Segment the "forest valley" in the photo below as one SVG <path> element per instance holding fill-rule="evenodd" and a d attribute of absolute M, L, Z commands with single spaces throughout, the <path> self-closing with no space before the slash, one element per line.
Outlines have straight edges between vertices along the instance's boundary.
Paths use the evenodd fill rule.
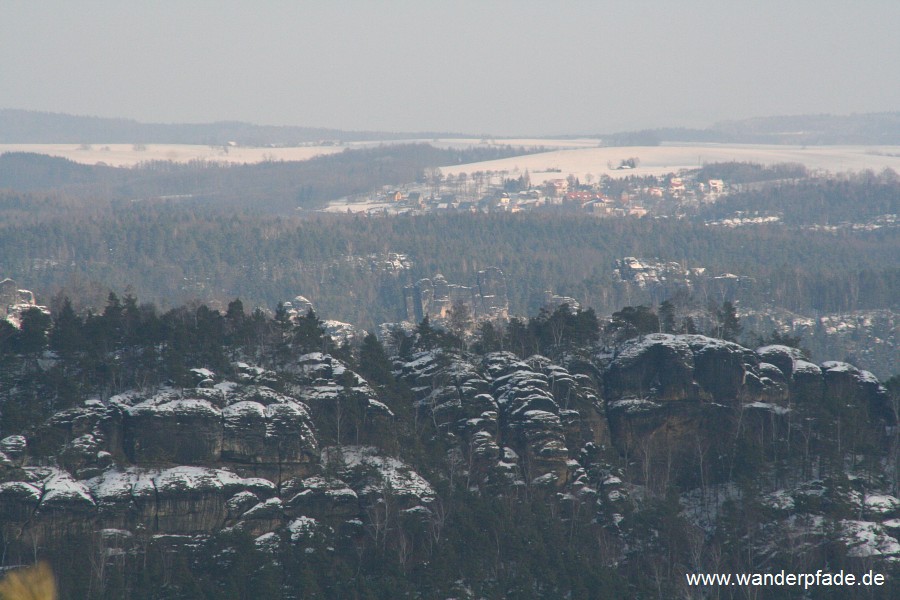
<path fill-rule="evenodd" d="M 382 323 L 407 319 L 403 288 L 439 273 L 452 283 L 472 286 L 479 271 L 496 266 L 505 274 L 510 314 L 533 315 L 544 306 L 547 291 L 577 300 L 604 318 L 625 306 L 647 306 L 656 311 L 665 299 L 673 303 L 679 316 L 713 315 L 725 300 L 732 303 L 747 326 L 741 342 L 752 345 L 751 332 L 800 336 L 817 361 L 833 357 L 855 363 L 885 379 L 896 374 L 897 313 L 900 284 L 900 236 L 896 236 L 900 201 L 900 181 L 893 172 L 800 177 L 795 169 L 736 163 L 706 165 L 696 177 L 716 177 L 743 189 L 684 212 L 635 218 L 599 218 L 562 211 L 533 214 L 437 214 L 388 217 L 333 215 L 312 212 L 330 199 L 423 178 L 430 168 L 518 152 L 500 147 L 472 151 L 450 151 L 417 144 L 345 152 L 300 163 L 268 163 L 230 167 L 211 164 L 149 164 L 130 169 L 82 165 L 38 155 L 4 154 L 0 158 L 0 231 L 0 274 L 38 292 L 55 312 L 68 295 L 79 313 L 103 310 L 109 290 L 127 291 L 165 309 L 182 304 L 205 305 L 224 312 L 229 301 L 240 296 L 248 307 L 271 311 L 276 304 L 301 294 L 313 301 L 321 318 L 345 321 L 373 332 Z M 677 265 L 682 276 L 667 272 L 649 280 L 621 277 L 616 265 L 629 256 L 646 265 Z M 638 178 L 609 182 L 608 194 L 646 185 Z M 405 256 L 403 264 L 391 265 L 391 256 Z"/>

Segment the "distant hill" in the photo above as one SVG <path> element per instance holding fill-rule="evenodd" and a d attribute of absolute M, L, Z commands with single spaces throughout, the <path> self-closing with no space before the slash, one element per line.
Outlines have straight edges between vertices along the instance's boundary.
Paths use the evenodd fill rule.
<path fill-rule="evenodd" d="M 349 131 L 325 128 L 289 126 L 269 126 L 233 121 L 193 124 L 177 124 L 143 123 L 135 120 L 72 115 L 14 109 L 0 109 L 0 143 L 11 144 L 40 143 L 131 143 L 223 145 L 232 142 L 249 146 L 281 145 L 290 146 L 327 140 L 362 141 L 480 137 L 470 133 Z M 844 144 L 867 144 L 890 145 L 900 144 L 900 112 L 843 115 L 803 115 L 763 117 L 718 122 L 707 128 L 659 128 L 594 135 L 610 146 L 657 145 L 662 142 L 744 143 L 815 145 Z"/>
<path fill-rule="evenodd" d="M 116 172 L 115 168 L 100 166 L 84 165 L 62 158 L 23 152 L 7 152 L 0 155 L 0 188 L 23 191 L 30 191 L 96 183 L 100 178 Z"/>
<path fill-rule="evenodd" d="M 14 109 L 0 109 L 0 143 L 153 143 L 223 145 L 229 142 L 252 146 L 279 145 L 294 145 L 325 140 L 360 141 L 379 140 L 416 139 L 443 137 L 461 137 L 457 134 L 439 132 L 417 132 L 413 133 L 344 131 L 336 129 L 289 126 L 265 126 L 233 121 L 201 124 L 166 124 L 142 123 L 135 120 L 72 115 Z"/>
<path fill-rule="evenodd" d="M 292 213 L 297 207 L 317 208 L 327 201 L 351 195 L 367 193 L 383 185 L 399 185 L 422 179 L 425 169 L 507 158 L 528 153 L 526 148 L 498 145 L 461 149 L 438 148 L 426 143 L 400 143 L 396 144 L 378 144 L 370 148 L 351 149 L 302 161 L 264 161 L 260 163 L 227 165 L 203 162 L 183 163 L 152 161 L 130 168 L 80 164 L 67 159 L 26 152 L 0 152 L 0 189 L 21 192 L 52 191 L 77 200 L 120 200 L 181 196 L 213 202 L 218 206 L 243 206 L 250 202 L 258 209 L 261 198 L 268 210 Z"/>
<path fill-rule="evenodd" d="M 843 115 L 807 115 L 763 117 L 719 122 L 705 129 L 663 128 L 623 132 L 598 136 L 611 146 L 641 145 L 656 145 L 662 142 L 748 143 L 765 144 L 820 145 L 849 144 L 866 144 L 889 145 L 900 144 L 900 112 Z"/>
<path fill-rule="evenodd" d="M 807 115 L 766 117 L 716 123 L 710 129 L 726 136 L 731 135 L 739 141 L 767 143 L 816 144 L 900 144 L 900 111 L 880 113 L 841 115 Z"/>

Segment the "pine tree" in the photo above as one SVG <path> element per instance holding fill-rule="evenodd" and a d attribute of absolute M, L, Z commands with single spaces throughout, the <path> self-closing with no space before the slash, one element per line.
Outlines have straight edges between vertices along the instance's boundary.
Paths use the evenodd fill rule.
<path fill-rule="evenodd" d="M 482 354 L 498 351 L 502 349 L 502 340 L 500 336 L 497 332 L 493 324 L 489 321 L 484 321 L 479 326 L 478 331 L 477 340 L 473 346 L 473 350 L 477 353 Z"/>
<path fill-rule="evenodd" d="M 62 358 L 66 359 L 71 357 L 82 348 L 83 340 L 83 322 L 74 311 L 69 297 L 65 297 L 61 308 L 55 317 L 50 335 L 50 348 L 59 354 Z"/>
<path fill-rule="evenodd" d="M 13 340 L 13 350 L 21 354 L 30 354 L 35 355 L 41 352 L 47 345 L 47 332 L 51 323 L 51 318 L 42 310 L 36 307 L 32 307 L 22 312 L 21 317 L 21 326 L 19 331 Z"/>
<path fill-rule="evenodd" d="M 437 331 L 431 326 L 429 316 L 425 315 L 422 320 L 417 326 L 415 332 L 416 336 L 416 340 L 415 344 L 416 348 L 423 350 L 430 350 L 435 348 L 438 346 Z"/>
<path fill-rule="evenodd" d="M 685 334 L 697 334 L 698 330 L 694 321 L 691 316 L 687 316 L 683 318 L 680 330 L 680 333 Z"/>
<path fill-rule="evenodd" d="M 473 321 L 470 307 L 466 304 L 462 302 L 456 302 L 452 305 L 448 314 L 449 320 L 449 328 L 452 333 L 461 340 L 464 340 L 466 334 L 472 325 Z"/>
<path fill-rule="evenodd" d="M 607 327 L 607 332 L 612 334 L 615 341 L 622 341 L 637 336 L 656 332 L 660 330 L 659 318 L 649 307 L 642 305 L 636 307 L 628 306 L 612 314 L 612 321 Z"/>
<path fill-rule="evenodd" d="M 109 292 L 107 303 L 102 315 L 102 327 L 101 327 L 108 352 L 123 342 L 124 313 L 124 309 L 119 298 L 114 292 Z"/>
<path fill-rule="evenodd" d="M 516 317 L 512 317 L 507 325 L 503 338 L 504 347 L 522 358 L 528 355 L 532 345 L 528 329 L 521 319 Z"/>
<path fill-rule="evenodd" d="M 372 382 L 383 385 L 389 383 L 393 377 L 391 371 L 391 363 L 382 345 L 377 338 L 374 333 L 369 333 L 363 340 L 359 350 L 358 361 L 360 374 Z"/>
<path fill-rule="evenodd" d="M 5 319 L 0 319 L 0 356 L 8 352 L 13 352 L 14 341 L 19 331 L 10 323 Z"/>
<path fill-rule="evenodd" d="M 660 304 L 659 311 L 660 330 L 664 333 L 675 333 L 676 328 L 675 319 L 675 306 L 668 300 L 666 300 Z"/>
<path fill-rule="evenodd" d="M 303 352 L 318 351 L 326 351 L 326 339 L 324 327 L 321 321 L 317 316 L 313 309 L 310 308 L 305 316 L 297 318 L 293 331 L 293 345 Z"/>
<path fill-rule="evenodd" d="M 225 340 L 227 345 L 234 346 L 241 344 L 246 343 L 245 334 L 247 320 L 242 301 L 236 298 L 228 304 L 225 316 L 226 330 L 226 335 Z"/>
<path fill-rule="evenodd" d="M 717 313 L 717 317 L 719 322 L 720 334 L 721 338 L 729 341 L 736 342 L 738 337 L 742 333 L 743 328 L 736 313 L 736 309 L 730 301 L 724 301 L 721 308 Z"/>

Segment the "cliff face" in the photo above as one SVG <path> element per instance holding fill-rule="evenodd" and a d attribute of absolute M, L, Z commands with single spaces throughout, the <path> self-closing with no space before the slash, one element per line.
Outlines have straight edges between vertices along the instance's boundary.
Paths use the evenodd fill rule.
<path fill-rule="evenodd" d="M 811 364 L 797 349 L 771 345 L 755 351 L 705 336 L 655 334 L 628 341 L 613 355 L 520 358 L 505 351 L 478 356 L 447 350 L 428 350 L 394 362 L 394 375 L 410 392 L 405 422 L 385 402 L 384 392 L 332 356 L 318 352 L 295 357 L 275 372 L 235 362 L 227 378 L 201 369 L 202 387 L 132 391 L 58 412 L 36 429 L 0 439 L 0 532 L 10 560 L 24 560 L 28 553 L 62 539 L 101 536 L 104 547 L 135 553 L 150 543 L 198 545 L 223 531 L 249 535 L 260 552 L 338 544 L 413 547 L 404 561 L 441 539 L 449 500 L 438 491 L 458 481 L 468 493 L 516 497 L 524 489 L 545 499 L 561 515 L 584 511 L 620 546 L 615 561 L 627 559 L 629 516 L 639 514 L 642 501 L 671 489 L 685 490 L 685 507 L 697 501 L 691 494 L 718 485 L 729 494 L 739 473 L 764 472 L 784 457 L 798 464 L 792 483 L 764 497 L 776 517 L 790 518 L 782 506 L 801 506 L 810 522 L 835 516 L 808 499 L 819 484 L 834 496 L 830 505 L 860 505 L 854 520 L 846 510 L 834 525 L 850 539 L 876 539 L 884 557 L 900 557 L 900 546 L 887 524 L 900 517 L 900 505 L 875 476 L 856 479 L 857 492 L 836 483 L 845 463 L 837 448 L 852 447 L 857 457 L 889 444 L 897 415 L 883 386 L 870 374 L 843 363 Z M 419 470 L 423 449 L 398 448 L 399 427 L 410 427 L 439 457 Z"/>
<path fill-rule="evenodd" d="M 207 370 L 203 388 L 168 388 L 120 394 L 103 403 L 96 399 L 59 413 L 27 435 L 3 438 L 0 497 L 4 541 L 12 548 L 43 544 L 70 535 L 84 535 L 112 528 L 155 535 L 207 535 L 231 526 L 260 535 L 287 527 L 291 516 L 314 513 L 322 517 L 358 516 L 364 508 L 356 492 L 388 476 L 369 475 L 370 480 L 354 479 L 355 490 L 336 476 L 320 477 L 326 464 L 342 473 L 365 463 L 390 474 L 409 468 L 398 460 L 384 464 L 377 458 L 344 459 L 344 452 L 322 452 L 311 412 L 319 415 L 324 427 L 335 414 L 335 403 L 351 403 L 346 394 L 362 405 L 368 438 L 377 439 L 394 417 L 364 380 L 329 355 L 315 354 L 300 357 L 285 370 L 289 395 L 262 384 L 271 381 L 273 373 L 241 363 L 235 364 L 236 381 L 223 380 Z M 411 495 L 428 487 L 420 482 Z M 392 483 L 400 490 L 402 477 Z"/>
<path fill-rule="evenodd" d="M 886 391 L 871 374 L 842 363 L 825 363 L 820 367 L 805 361 L 800 350 L 783 346 L 766 346 L 755 352 L 733 343 L 697 335 L 654 334 L 629 341 L 610 362 L 604 377 L 608 417 L 614 443 L 621 454 L 633 456 L 644 464 L 643 477 L 646 482 L 663 465 L 667 465 L 664 481 L 676 476 L 695 484 L 702 479 L 726 477 L 729 466 L 722 460 L 729 455 L 728 445 L 743 432 L 754 431 L 766 438 L 787 434 L 792 414 L 808 415 L 841 405 L 849 410 L 862 412 L 862 419 L 876 432 L 896 424 L 896 415 L 890 405 Z M 672 464 L 696 465 L 705 461 L 713 473 L 671 468 Z"/>
<path fill-rule="evenodd" d="M 410 361 L 398 363 L 398 375 L 409 383 L 417 397 L 417 408 L 422 418 L 430 420 L 451 440 L 458 440 L 462 461 L 469 466 L 467 476 L 477 482 L 517 482 L 562 487 L 570 481 L 570 458 L 584 443 L 595 439 L 601 443 L 609 438 L 600 401 L 592 381 L 586 376 L 574 376 L 545 357 L 535 356 L 524 362 L 508 352 L 489 353 L 479 363 L 472 363 L 442 351 L 429 351 L 414 355 Z"/>

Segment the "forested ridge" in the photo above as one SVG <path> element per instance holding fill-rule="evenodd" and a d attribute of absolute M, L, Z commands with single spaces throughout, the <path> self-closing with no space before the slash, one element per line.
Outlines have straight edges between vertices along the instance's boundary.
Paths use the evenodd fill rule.
<path fill-rule="evenodd" d="M 152 161 L 129 168 L 79 164 L 65 159 L 29 153 L 7 153 L 0 155 L 0 188 L 22 191 L 54 191 L 52 195 L 63 197 L 89 210 L 97 204 L 115 200 L 127 202 L 148 201 L 174 196 L 201 208 L 249 209 L 268 214 L 293 214 L 297 208 L 319 208 L 329 200 L 370 192 L 384 185 L 399 185 L 422 179 L 425 169 L 489 160 L 541 151 L 543 149 L 500 146 L 442 149 L 421 142 L 352 149 L 303 161 L 265 161 L 253 164 L 226 165 L 214 162 L 195 161 L 187 163 Z"/>
<path fill-rule="evenodd" d="M 66 299 L 52 317 L 33 307 L 22 315 L 22 329 L 0 329 L 1 507 L 7 519 L 0 527 L 6 564 L 47 559 L 60 579 L 61 598 L 446 598 L 653 598 L 692 594 L 684 573 L 819 568 L 860 572 L 873 568 L 889 578 L 886 588 L 819 589 L 821 598 L 890 597 L 896 590 L 889 528 L 879 523 L 900 510 L 897 494 L 896 379 L 886 389 L 869 375 L 843 363 L 808 364 L 799 349 L 778 344 L 755 353 L 725 340 L 678 332 L 668 308 L 628 307 L 604 327 L 592 312 L 561 306 L 497 328 L 487 322 L 468 341 L 423 319 L 410 334 L 397 332 L 392 353 L 371 334 L 355 345 L 334 346 L 313 310 L 292 319 L 281 309 L 271 318 L 235 299 L 222 312 L 200 305 L 161 310 L 131 295 L 109 294 L 101 311 L 80 316 Z M 283 419 L 266 421 L 265 440 L 283 434 L 277 456 L 290 455 L 287 439 L 308 436 L 311 456 L 269 471 L 242 447 L 255 441 L 254 410 Z M 740 330 L 730 305 L 724 304 L 721 335 L 733 338 Z M 783 598 L 802 598 L 803 590 L 785 588 Z M 288 428 L 287 413 L 296 416 L 299 431 Z M 726 598 L 749 589 L 719 589 Z M 204 445 L 217 430 L 221 445 Z"/>
<path fill-rule="evenodd" d="M 733 194 L 716 203 L 703 212 L 711 218 L 720 218 L 733 215 L 739 211 L 746 213 L 779 214 L 788 226 L 837 225 L 844 223 L 864 223 L 867 219 L 900 213 L 900 195 L 898 191 L 900 181 L 895 174 L 879 177 L 869 173 L 846 179 L 823 178 L 814 180 L 796 181 L 773 188 Z"/>
<path fill-rule="evenodd" d="M 437 137 L 463 137 L 458 134 L 430 132 L 407 133 L 395 132 L 348 131 L 330 128 L 286 126 L 265 126 L 233 121 L 211 123 L 179 124 L 143 123 L 135 120 L 82 116 L 15 109 L 0 109 L 0 143 L 141 143 L 225 145 L 230 142 L 246 145 L 293 145 L 324 140 L 366 140 L 429 139 Z"/>

